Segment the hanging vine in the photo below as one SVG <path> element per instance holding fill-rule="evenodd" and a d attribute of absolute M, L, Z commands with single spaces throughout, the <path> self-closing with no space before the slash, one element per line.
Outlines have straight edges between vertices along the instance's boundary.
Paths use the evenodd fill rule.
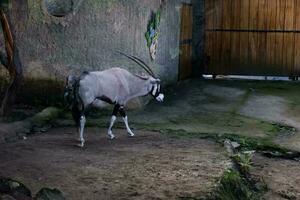
<path fill-rule="evenodd" d="M 152 60 L 155 60 L 158 46 L 158 37 L 160 33 L 160 29 L 159 29 L 161 18 L 161 8 L 156 12 L 152 12 L 151 18 L 149 22 L 147 27 L 147 31 L 145 34 L 146 39 L 147 43 L 147 47 L 149 48 L 150 55 Z"/>

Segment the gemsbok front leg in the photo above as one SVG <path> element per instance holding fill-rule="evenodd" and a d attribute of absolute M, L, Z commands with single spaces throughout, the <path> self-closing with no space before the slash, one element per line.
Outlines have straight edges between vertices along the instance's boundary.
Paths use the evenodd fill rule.
<path fill-rule="evenodd" d="M 81 115 L 80 119 L 79 136 L 80 143 L 79 145 L 80 147 L 84 147 L 85 140 L 84 139 L 84 129 L 86 121 L 86 119 L 84 115 Z"/>
<path fill-rule="evenodd" d="M 128 123 L 128 118 L 125 112 L 124 107 L 125 106 L 120 106 L 119 111 L 119 112 L 121 115 L 125 124 L 127 131 L 128 135 L 131 137 L 135 136 L 134 135 L 134 134 L 131 130 Z"/>

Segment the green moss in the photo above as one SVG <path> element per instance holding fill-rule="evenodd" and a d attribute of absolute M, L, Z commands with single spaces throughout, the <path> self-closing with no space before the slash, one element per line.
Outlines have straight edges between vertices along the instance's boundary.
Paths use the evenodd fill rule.
<path fill-rule="evenodd" d="M 240 150 L 246 151 L 251 150 L 263 151 L 278 152 L 282 154 L 286 154 L 290 151 L 289 150 L 285 148 L 273 143 L 270 139 L 256 138 L 238 135 L 229 133 L 223 134 L 213 133 L 215 134 L 209 133 L 197 133 L 187 132 L 184 130 L 178 130 L 176 131 L 168 129 L 164 129 L 166 130 L 161 130 L 161 133 L 167 136 L 177 138 L 192 138 L 209 139 L 213 140 L 222 144 L 223 144 L 225 140 L 230 139 L 228 140 L 234 141 L 240 144 Z"/>

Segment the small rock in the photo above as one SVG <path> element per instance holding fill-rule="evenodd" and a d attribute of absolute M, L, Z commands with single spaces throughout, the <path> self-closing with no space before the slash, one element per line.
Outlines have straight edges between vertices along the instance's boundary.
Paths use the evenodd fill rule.
<path fill-rule="evenodd" d="M 42 188 L 37 194 L 35 199 L 38 200 L 65 200 L 65 198 L 62 193 L 62 192 L 57 189 Z"/>
<path fill-rule="evenodd" d="M 240 144 L 236 142 L 231 142 L 232 147 L 235 149 L 241 146 L 240 145 Z"/>
<path fill-rule="evenodd" d="M 8 194 L 13 196 L 16 197 L 24 197 L 25 200 L 25 197 L 31 197 L 31 191 L 25 186 L 21 183 L 14 180 L 13 180 L 6 178 L 1 178 L 0 181 L 0 193 L 4 194 Z"/>

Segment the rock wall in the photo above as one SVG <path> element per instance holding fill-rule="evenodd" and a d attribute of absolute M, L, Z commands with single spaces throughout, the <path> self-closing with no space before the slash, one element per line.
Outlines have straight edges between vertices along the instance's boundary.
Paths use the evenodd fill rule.
<path fill-rule="evenodd" d="M 63 80 L 66 75 L 72 73 L 79 73 L 85 70 L 101 70 L 116 66 L 128 68 L 132 71 L 136 71 L 140 70 L 136 65 L 114 52 L 118 50 L 135 55 L 141 58 L 151 65 L 156 73 L 160 75 L 162 80 L 169 83 L 176 81 L 178 74 L 179 44 L 180 22 L 180 11 L 181 3 L 190 1 L 170 0 L 164 2 L 160 27 L 161 31 L 159 38 L 159 46 L 157 58 L 153 63 L 150 59 L 148 49 L 146 45 L 145 34 L 152 11 L 157 11 L 162 0 L 70 0 L 71 4 L 66 3 L 67 0 L 13 0 L 11 12 L 12 19 L 15 29 L 17 41 L 25 71 L 26 77 L 33 78 L 57 80 Z M 66 16 L 58 17 L 52 16 L 55 3 L 61 1 L 68 6 L 65 11 L 59 8 L 58 11 Z"/>

